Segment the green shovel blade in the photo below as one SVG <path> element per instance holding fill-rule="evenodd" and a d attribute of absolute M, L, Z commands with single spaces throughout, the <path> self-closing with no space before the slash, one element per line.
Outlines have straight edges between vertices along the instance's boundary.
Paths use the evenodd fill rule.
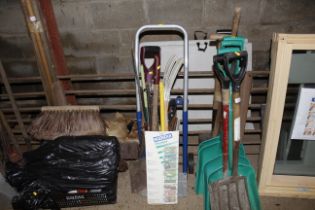
<path fill-rule="evenodd" d="M 256 179 L 256 174 L 247 157 L 246 157 L 243 145 L 240 145 L 239 161 L 238 168 L 238 175 L 246 177 L 247 191 L 251 209 L 255 210 L 259 210 L 261 209 L 259 196 Z M 211 161 L 208 161 L 203 170 L 204 172 L 204 210 L 211 210 L 210 201 L 210 196 L 208 190 L 208 185 L 217 181 L 224 178 L 223 175 L 222 159 L 222 155 Z M 231 167 L 228 170 L 229 177 L 232 173 Z"/>

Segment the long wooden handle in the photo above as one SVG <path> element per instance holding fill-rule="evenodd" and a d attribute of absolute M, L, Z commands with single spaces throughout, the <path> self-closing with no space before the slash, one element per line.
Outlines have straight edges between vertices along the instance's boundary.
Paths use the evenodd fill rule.
<path fill-rule="evenodd" d="M 39 70 L 41 77 L 44 89 L 48 105 L 55 105 L 57 100 L 54 95 L 52 88 L 55 78 L 51 71 L 50 71 L 48 58 L 45 49 L 41 35 L 41 33 L 37 28 L 36 30 L 36 25 L 39 17 L 37 16 L 36 15 L 34 10 L 33 5 L 31 0 L 21 0 L 23 10 L 25 14 L 26 24 L 28 28 L 30 35 L 32 38 L 39 68 Z"/>
<path fill-rule="evenodd" d="M 212 122 L 212 137 L 214 137 L 218 135 L 220 130 L 220 122 L 221 116 L 222 116 L 220 112 L 221 110 L 222 99 L 222 95 L 220 89 L 221 89 L 219 80 L 216 77 L 215 82 L 215 86 L 213 103 L 213 107 Z"/>
<path fill-rule="evenodd" d="M 239 25 L 240 19 L 241 9 L 240 7 L 236 7 L 234 11 L 234 14 L 232 24 L 232 30 L 231 35 L 233 36 L 237 36 L 238 32 Z M 225 37 L 230 35 L 224 34 L 210 34 L 210 35 L 209 39 L 212 40 L 221 40 Z"/>
<path fill-rule="evenodd" d="M 232 27 L 232 36 L 237 36 L 239 26 L 240 18 L 241 9 L 240 7 L 236 7 L 234 13 Z"/>
<path fill-rule="evenodd" d="M 239 149 L 241 134 L 240 136 L 241 129 L 240 110 L 240 106 L 241 100 L 239 91 L 235 92 L 233 92 L 233 106 L 234 132 L 234 142 L 233 161 L 233 176 L 238 176 L 238 165 L 239 153 Z"/>
<path fill-rule="evenodd" d="M 229 127 L 229 98 L 230 98 L 229 94 L 229 89 L 222 89 L 222 96 L 223 102 L 222 100 L 223 110 L 223 137 L 222 142 L 223 160 L 223 169 L 224 177 L 228 176 L 227 175 L 228 169 L 228 145 Z"/>

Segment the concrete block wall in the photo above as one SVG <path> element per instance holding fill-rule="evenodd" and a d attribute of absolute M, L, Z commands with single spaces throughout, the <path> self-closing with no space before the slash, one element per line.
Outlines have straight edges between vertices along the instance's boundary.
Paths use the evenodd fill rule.
<path fill-rule="evenodd" d="M 218 29 L 228 28 L 231 24 L 234 8 L 239 5 L 242 9 L 242 13 L 239 33 L 253 42 L 253 61 L 254 69 L 269 69 L 269 63 L 271 40 L 273 32 L 292 33 L 315 33 L 315 0 L 290 1 L 286 0 L 200 0 L 52 0 L 63 44 L 67 62 L 71 73 L 92 73 L 110 71 L 132 71 L 132 66 L 130 50 L 133 46 L 135 31 L 144 24 L 151 24 L 170 23 L 182 25 L 188 32 L 193 40 L 193 31 L 200 30 L 211 33 Z M 0 0 L 0 58 L 11 75 L 27 76 L 38 74 L 32 44 L 27 32 L 19 0 Z M 163 40 L 174 39 L 174 36 L 165 36 Z M 152 37 L 159 40 L 161 37 Z"/>

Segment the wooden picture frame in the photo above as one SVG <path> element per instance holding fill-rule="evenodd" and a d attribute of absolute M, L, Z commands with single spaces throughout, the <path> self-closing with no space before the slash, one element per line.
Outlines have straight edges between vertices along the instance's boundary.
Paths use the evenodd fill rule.
<path fill-rule="evenodd" d="M 306 176 L 274 175 L 273 173 L 276 160 L 276 156 L 284 108 L 288 82 L 293 50 L 315 50 L 315 34 L 279 34 L 275 33 L 273 39 L 271 57 L 271 69 L 269 81 L 269 88 L 267 101 L 266 112 L 263 129 L 262 144 L 262 157 L 260 163 L 260 167 L 258 179 L 259 181 L 259 191 L 261 195 L 268 196 L 294 197 L 311 198 L 315 198 L 315 177 Z"/>

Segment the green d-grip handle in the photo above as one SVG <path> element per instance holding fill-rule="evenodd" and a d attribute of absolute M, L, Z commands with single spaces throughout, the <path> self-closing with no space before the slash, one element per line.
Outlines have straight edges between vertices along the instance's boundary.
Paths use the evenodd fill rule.
<path fill-rule="evenodd" d="M 244 49 L 245 38 L 243 37 L 227 36 L 226 38 L 225 36 L 221 42 L 220 48 L 218 50 L 218 54 L 229 53 L 227 52 L 243 51 Z"/>
<path fill-rule="evenodd" d="M 233 91 L 240 91 L 240 86 L 243 79 L 245 75 L 246 71 L 248 56 L 247 51 L 240 51 L 242 52 L 226 53 L 224 55 L 224 60 L 223 64 L 225 73 L 230 79 L 232 82 Z"/>

